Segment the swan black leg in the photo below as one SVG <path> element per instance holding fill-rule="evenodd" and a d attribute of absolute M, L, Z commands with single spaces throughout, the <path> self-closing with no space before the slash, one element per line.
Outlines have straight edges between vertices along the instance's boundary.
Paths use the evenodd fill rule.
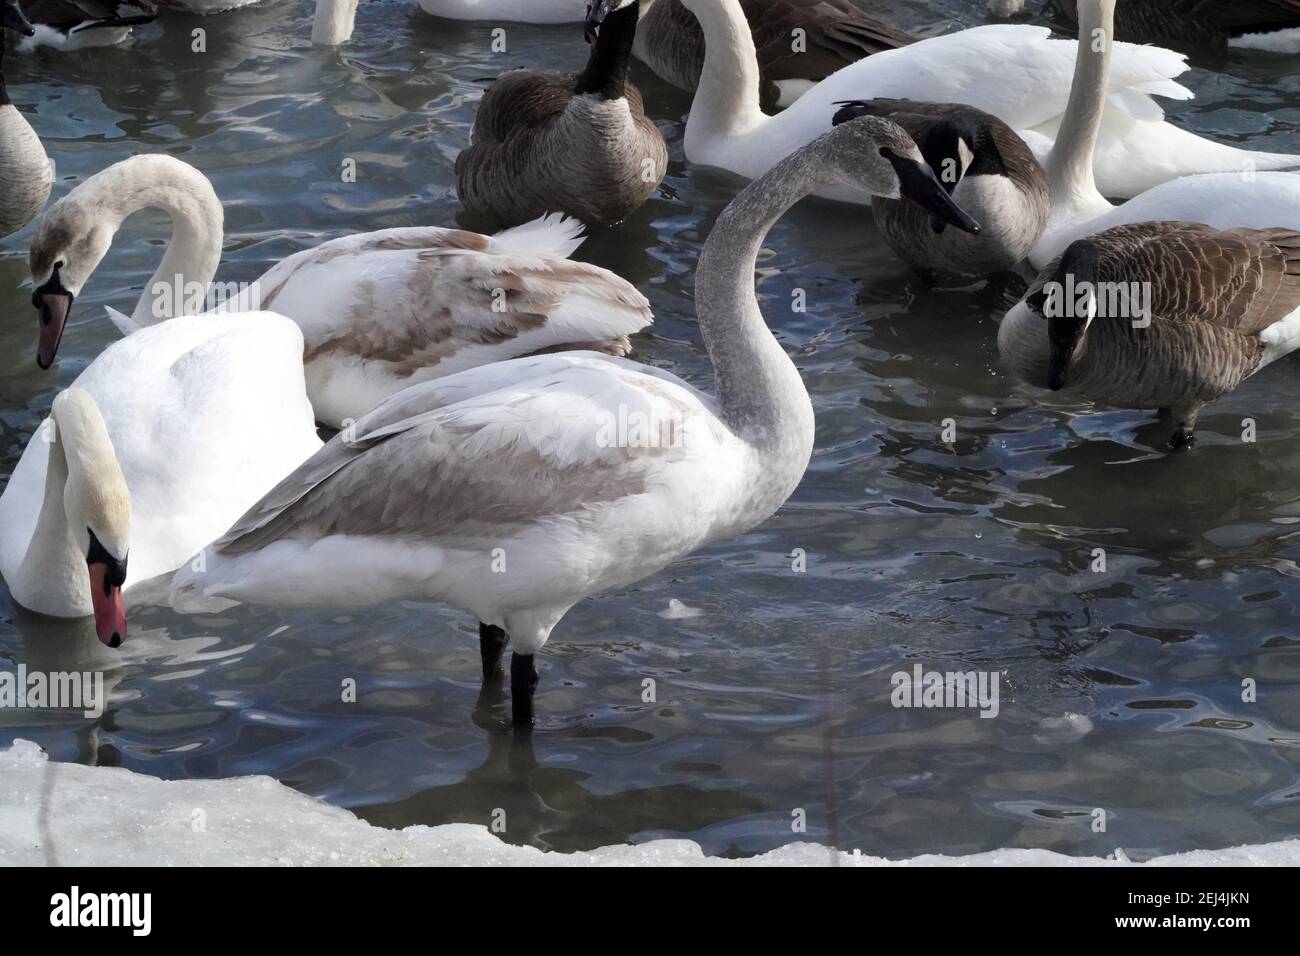
<path fill-rule="evenodd" d="M 538 681 L 538 675 L 535 665 L 535 655 L 512 654 L 511 671 L 512 719 L 515 726 L 531 727 L 534 723 L 533 697 Z"/>
<path fill-rule="evenodd" d="M 484 683 L 497 682 L 504 678 L 501 659 L 509 639 L 507 634 L 502 628 L 480 622 L 479 626 L 480 638 L 480 648 Z"/>

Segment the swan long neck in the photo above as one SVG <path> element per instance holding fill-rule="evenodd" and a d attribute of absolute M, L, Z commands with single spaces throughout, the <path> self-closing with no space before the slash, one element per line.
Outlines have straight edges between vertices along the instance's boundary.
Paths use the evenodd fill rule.
<path fill-rule="evenodd" d="M 749 24 L 738 0 L 686 0 L 686 5 L 699 20 L 705 39 L 705 57 L 701 75 L 688 120 L 686 135 L 713 137 L 743 132 L 766 118 L 760 107 L 760 77 L 757 52 Z"/>
<path fill-rule="evenodd" d="M 797 368 L 765 324 L 755 290 L 755 269 L 763 240 L 777 219 L 799 199 L 835 181 L 821 151 L 805 149 L 787 158 L 742 191 L 719 217 L 702 251 L 698 264 L 695 297 L 701 332 L 715 370 L 717 392 L 725 423 L 756 444 L 762 445 L 780 441 L 793 434 L 811 434 L 813 415 L 810 401 Z"/>
<path fill-rule="evenodd" d="M 312 33 L 312 44 L 330 46 L 342 45 L 350 40 L 355 28 L 355 19 L 359 0 L 317 0 Z"/>
<path fill-rule="evenodd" d="M 1115 0 L 1082 0 L 1078 5 L 1079 38 L 1070 96 L 1057 136 L 1046 165 L 1054 207 L 1105 202 L 1096 186 L 1093 171 L 1093 155 L 1098 138 L 1107 95 L 1108 75 L 1113 50 Z"/>
<path fill-rule="evenodd" d="M 77 542 L 67 512 L 65 500 L 70 473 L 68 456 L 55 422 L 52 418 L 34 440 L 48 440 L 48 458 L 43 502 L 31 540 L 10 589 L 25 596 L 24 603 L 35 611 L 49 613 L 68 604 L 88 604 L 86 593 L 86 558 Z"/>
<path fill-rule="evenodd" d="M 172 234 L 160 264 L 146 287 L 132 315 L 139 325 L 147 325 L 181 314 L 196 314 L 205 311 L 204 302 L 220 262 L 224 232 L 224 210 L 210 182 L 200 171 L 168 155 L 140 155 L 115 165 L 83 184 L 76 192 L 78 201 L 115 234 L 127 217 L 148 207 L 166 211 L 172 220 Z"/>
<path fill-rule="evenodd" d="M 609 14 L 606 18 L 592 47 L 586 67 L 576 80 L 574 91 L 576 95 L 593 94 L 605 100 L 622 99 L 625 95 L 628 72 L 640 14 L 640 2 L 634 2 Z"/>

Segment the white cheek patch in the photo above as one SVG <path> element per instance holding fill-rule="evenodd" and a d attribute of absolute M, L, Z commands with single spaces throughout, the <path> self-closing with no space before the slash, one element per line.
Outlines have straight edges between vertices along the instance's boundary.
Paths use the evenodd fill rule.
<path fill-rule="evenodd" d="M 959 137 L 957 145 L 961 174 L 963 177 L 975 158 L 973 150 L 963 137 Z"/>

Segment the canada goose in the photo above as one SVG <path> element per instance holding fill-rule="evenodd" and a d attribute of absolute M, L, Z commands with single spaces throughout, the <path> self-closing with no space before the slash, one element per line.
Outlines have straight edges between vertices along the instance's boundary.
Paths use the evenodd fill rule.
<path fill-rule="evenodd" d="M 1007 314 L 999 328 L 998 345 L 1003 361 L 1026 383 L 1055 390 L 1066 389 L 1084 399 L 1120 408 L 1157 408 L 1170 410 L 1175 426 L 1170 447 L 1190 446 L 1199 411 L 1266 365 L 1300 347 L 1300 233 L 1289 229 L 1219 231 L 1199 223 L 1155 222 L 1121 226 L 1071 243 L 1059 260 L 1040 273 L 1024 299 Z"/>
<path fill-rule="evenodd" d="M 871 206 L 883 238 L 902 259 L 926 275 L 941 272 L 981 275 L 1010 269 L 1026 257 L 1046 225 L 1050 201 L 1047 177 L 1024 141 L 1000 120 L 980 110 L 956 104 L 932 104 L 898 100 L 875 100 L 846 102 L 833 118 L 835 125 L 863 115 L 885 116 L 903 127 L 917 143 L 928 164 L 958 204 L 982 225 L 979 234 L 947 229 L 942 221 L 926 216 L 915 205 L 877 196 Z"/>
<path fill-rule="evenodd" d="M 8 29 L 29 37 L 35 30 L 25 18 L 16 0 L 3 0 L 0 4 L 0 238 L 10 235 L 30 223 L 44 206 L 52 189 L 52 173 L 49 160 L 39 138 L 23 115 L 10 101 L 3 74 L 3 60 L 5 52 L 4 31 Z"/>
<path fill-rule="evenodd" d="M 312 33 L 312 43 L 318 45 L 339 45 L 345 43 L 352 37 L 359 0 L 317 0 Z"/>
<path fill-rule="evenodd" d="M 1039 270 L 1061 254 L 1071 241 L 1122 224 L 1146 221 L 1167 220 L 1202 222 L 1220 229 L 1286 227 L 1300 230 L 1300 176 L 1290 172 L 1250 172 L 1250 165 L 1234 172 L 1181 177 L 1158 185 L 1115 207 L 1106 199 L 1093 177 L 1098 136 L 1104 124 L 1103 111 L 1108 92 L 1107 77 L 1112 48 L 1116 0 L 1085 0 L 1080 5 L 1080 36 L 1104 37 L 1103 43 L 1087 43 L 1077 60 L 1067 106 L 1057 138 L 1045 165 L 1053 196 L 1047 226 L 1029 256 L 1031 264 Z"/>
<path fill-rule="evenodd" d="M 798 370 L 763 321 L 752 278 L 763 239 L 776 220 L 801 197 L 833 181 L 850 182 L 867 193 L 910 198 L 959 228 L 974 227 L 931 174 L 907 133 L 889 121 L 868 117 L 836 128 L 784 160 L 739 195 L 719 217 L 699 258 L 695 296 L 701 333 L 715 370 L 716 397 L 666 372 L 624 360 L 577 353 L 514 360 L 407 389 L 362 419 L 346 441 L 337 437 L 280 484 L 208 550 L 202 574 L 184 568 L 173 580 L 175 604 L 190 609 L 216 599 L 300 606 L 367 606 L 399 599 L 446 601 L 478 616 L 485 681 L 493 679 L 506 640 L 514 641 L 511 677 L 515 724 L 533 723 L 534 657 L 568 609 L 590 594 L 628 586 L 706 544 L 742 533 L 772 515 L 799 484 L 814 445 L 813 409 Z"/>
<path fill-rule="evenodd" d="M 157 16 L 157 4 L 151 0 L 21 0 L 23 9 L 36 30 L 23 47 L 47 46 L 65 50 L 116 45 L 130 36 L 132 27 L 152 22 Z"/>
<path fill-rule="evenodd" d="M 97 637 L 108 646 L 117 647 L 127 634 L 122 589 L 126 578 L 131 534 L 131 498 L 98 405 L 86 391 L 71 387 L 54 399 L 50 420 L 28 445 L 49 462 L 47 471 L 24 503 L 30 510 L 21 516 L 5 505 L 16 500 L 7 487 L 0 506 L 0 571 L 16 603 L 34 612 L 56 617 L 95 617 Z"/>
<path fill-rule="evenodd" d="M 667 170 L 668 151 L 661 132 L 645 114 L 639 90 L 626 81 L 632 44 L 641 10 L 650 0 L 594 0 L 586 23 L 589 38 L 598 30 L 586 69 L 575 79 L 556 73 L 521 69 L 502 75 L 484 95 L 475 120 L 471 144 L 455 161 L 459 197 L 467 211 L 512 226 L 551 212 L 562 212 L 592 226 L 619 223 L 643 204 L 658 187 Z"/>
<path fill-rule="evenodd" d="M 402 228 L 342 237 L 287 257 L 245 288 L 227 289 L 212 286 L 222 252 L 224 211 L 212 185 L 198 169 L 168 155 L 141 155 L 124 160 L 84 181 L 50 208 L 32 240 L 30 257 L 40 328 L 39 363 L 46 368 L 53 362 L 73 303 L 101 261 L 123 221 L 141 208 L 161 208 L 172 216 L 172 237 L 131 318 L 109 313 L 125 334 L 180 314 L 274 310 L 300 324 L 305 337 L 308 392 L 320 421 L 339 428 L 406 386 L 482 364 L 544 350 L 578 346 L 624 356 L 631 349 L 627 337 L 651 322 L 649 303 L 630 284 L 606 270 L 567 259 L 581 243 L 581 224 L 553 216 L 491 236 L 447 228 Z"/>
<path fill-rule="evenodd" d="M 1019 25 L 984 25 L 879 53 L 837 71 L 775 117 L 762 114 L 757 98 L 758 72 L 755 49 L 738 0 L 680 0 L 698 16 L 707 40 L 705 66 L 684 134 L 685 154 L 692 163 L 722 168 L 752 179 L 830 126 L 838 102 L 855 99 L 893 98 L 936 103 L 960 102 L 987 111 L 1017 131 L 1041 162 L 1049 154 L 1068 99 L 1077 42 L 1050 38 L 1047 28 Z M 1166 50 L 1118 43 L 1111 67 L 1111 87 L 1094 164 L 1097 184 L 1104 195 L 1126 197 L 1177 176 L 1201 172 L 1277 169 L 1300 164 L 1300 156 L 1253 152 L 1211 142 L 1167 123 L 1153 95 L 1188 98 L 1191 92 L 1171 79 L 1187 69 L 1184 56 Z M 842 193 L 828 198 L 865 203 L 863 194 Z"/>
<path fill-rule="evenodd" d="M 1159 42 L 1174 45 L 1226 46 L 1282 53 L 1300 53 L 1300 0 L 1125 0 L 1118 9 L 1116 20 L 1116 35 L 1121 39 L 1141 43 Z M 1057 0 L 1057 8 L 1068 22 L 1078 22 L 1077 0 Z"/>
<path fill-rule="evenodd" d="M 304 391 L 301 333 L 291 321 L 272 313 L 177 318 L 108 345 L 77 377 L 70 392 L 90 397 L 101 416 L 92 441 L 78 441 L 86 432 L 71 433 L 59 399 L 54 403 L 53 430 L 47 422 L 32 435 L 0 498 L 0 568 L 20 604 L 45 614 L 73 618 L 91 613 L 91 595 L 84 590 L 86 556 L 100 555 L 120 590 L 177 569 L 321 445 Z M 128 568 L 126 522 L 89 522 L 96 503 L 109 502 L 130 515 L 130 560 Z M 83 536 L 89 526 L 103 547 L 97 551 Z M 69 548 L 68 530 L 81 537 L 77 555 Z"/>
<path fill-rule="evenodd" d="M 760 106 L 766 113 L 788 106 L 815 84 L 845 66 L 876 53 L 913 43 L 913 36 L 870 17 L 850 0 L 742 0 L 742 9 L 750 25 L 760 68 Z M 697 19 L 679 0 L 655 0 L 637 31 L 634 54 L 666 82 L 691 93 L 697 89 L 705 57 L 705 37 Z"/>
<path fill-rule="evenodd" d="M 202 15 L 221 13 L 259 3 L 265 2 L 265 0 L 153 0 L 160 9 L 166 9 L 193 14 Z"/>

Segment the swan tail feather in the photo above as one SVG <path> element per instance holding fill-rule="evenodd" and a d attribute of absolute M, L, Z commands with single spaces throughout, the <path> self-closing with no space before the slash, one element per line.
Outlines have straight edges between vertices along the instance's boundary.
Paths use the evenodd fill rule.
<path fill-rule="evenodd" d="M 559 213 L 551 213 L 540 218 L 503 231 L 492 236 L 491 253 L 499 255 L 570 257 L 584 241 L 586 227 L 582 222 Z"/>

